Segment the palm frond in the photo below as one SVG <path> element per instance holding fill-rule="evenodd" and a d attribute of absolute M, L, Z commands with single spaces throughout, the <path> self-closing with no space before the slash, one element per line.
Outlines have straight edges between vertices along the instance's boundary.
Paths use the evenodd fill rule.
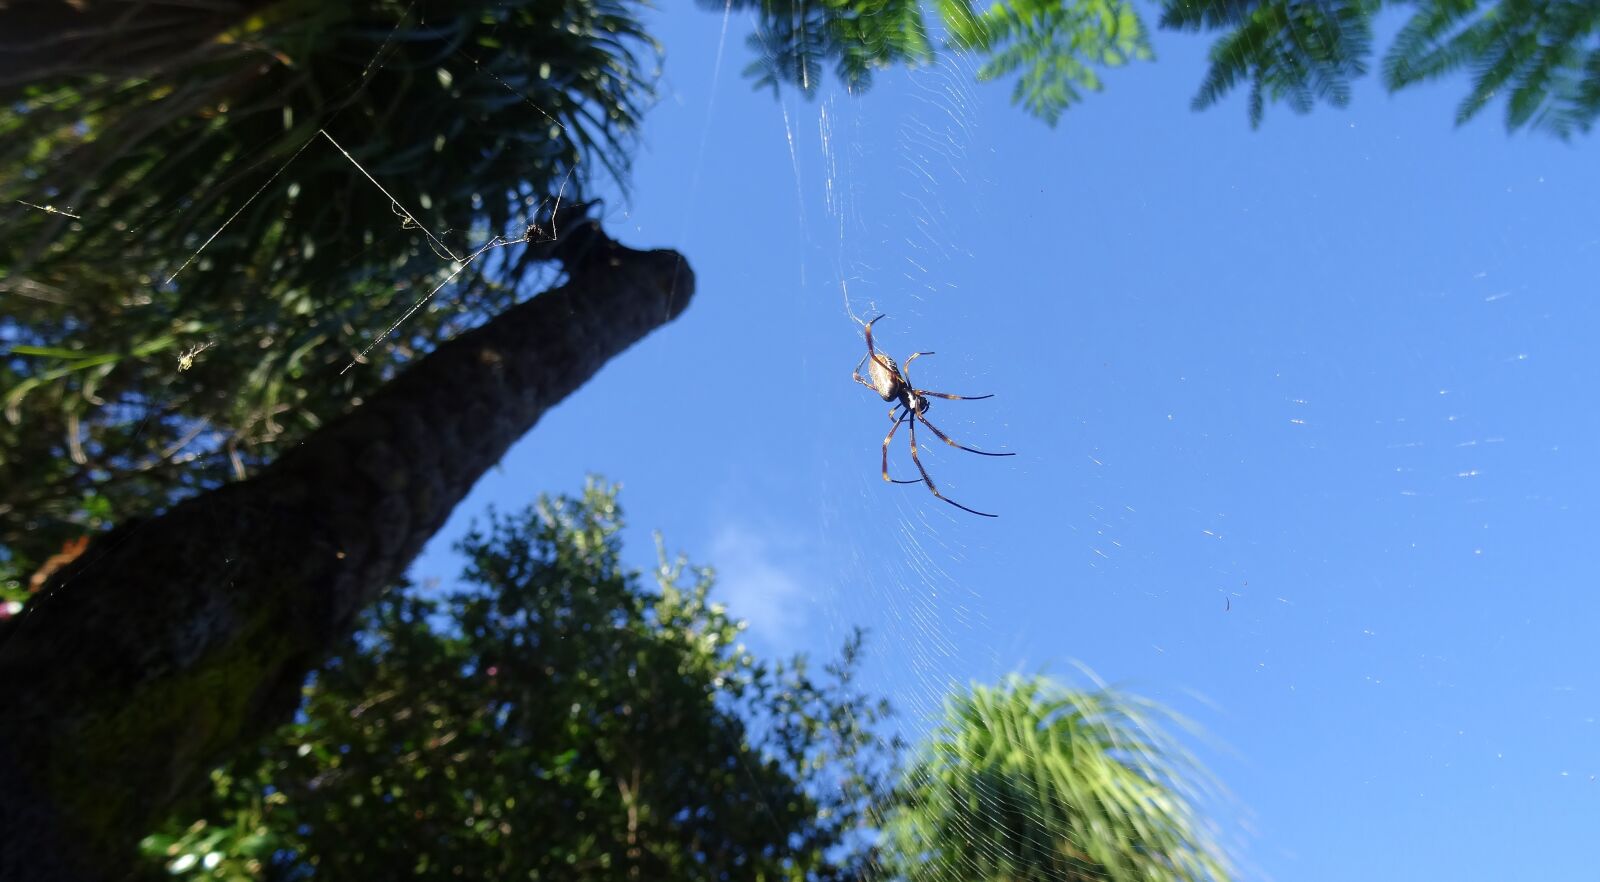
<path fill-rule="evenodd" d="M 1074 692 L 1040 679 L 1014 678 L 998 687 L 976 687 L 949 700 L 943 722 L 908 773 L 885 826 L 895 869 L 911 879 L 1044 880 L 1219 880 L 1230 878 L 1229 862 L 1196 808 L 1210 798 L 1212 787 L 1193 759 L 1162 728 L 1177 720 L 1148 702 L 1108 689 Z"/>

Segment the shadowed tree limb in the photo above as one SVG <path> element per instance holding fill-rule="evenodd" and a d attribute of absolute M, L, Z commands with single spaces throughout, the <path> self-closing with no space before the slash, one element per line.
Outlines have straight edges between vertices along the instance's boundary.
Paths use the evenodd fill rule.
<path fill-rule="evenodd" d="M 118 878 L 133 862 L 136 843 L 215 763 L 289 718 L 306 675 L 351 625 L 358 610 L 398 577 L 473 484 L 548 410 L 595 375 L 606 362 L 682 312 L 694 292 L 693 273 L 678 253 L 624 248 L 587 220 L 569 224 L 549 250 L 567 268 L 569 280 L 437 348 L 352 412 L 318 430 L 255 478 L 199 495 L 148 521 L 125 525 L 99 539 L 0 631 L 0 879 L 97 880 Z"/>

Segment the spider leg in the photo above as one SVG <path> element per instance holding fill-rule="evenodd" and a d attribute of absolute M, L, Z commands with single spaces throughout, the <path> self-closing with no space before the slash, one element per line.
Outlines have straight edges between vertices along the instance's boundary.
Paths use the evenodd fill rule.
<path fill-rule="evenodd" d="M 920 461 L 916 439 L 915 426 L 918 418 L 913 414 L 911 420 L 910 436 L 911 454 L 914 463 L 921 474 L 923 481 L 934 495 L 940 499 L 960 509 L 976 515 L 993 518 L 998 516 L 994 514 L 985 513 L 967 507 L 941 494 L 937 489 Z"/>
<path fill-rule="evenodd" d="M 915 394 L 950 400 L 981 400 L 996 397 L 992 394 L 977 396 L 965 396 L 920 389 L 914 389 Z"/>
<path fill-rule="evenodd" d="M 872 354 L 869 349 L 868 354 L 862 357 L 853 370 L 852 376 L 855 381 L 876 391 L 876 387 L 870 382 L 859 374 L 859 369 L 867 360 Z"/>
<path fill-rule="evenodd" d="M 1015 452 L 1006 452 L 1000 453 L 984 451 L 957 443 L 930 422 L 923 416 L 921 421 L 943 441 L 951 446 L 974 453 L 987 456 L 1009 456 L 1016 455 Z"/>
<path fill-rule="evenodd" d="M 894 424 L 885 438 L 882 445 L 882 473 L 884 481 L 894 483 L 921 483 L 921 479 L 909 480 L 894 479 L 889 476 L 887 465 L 888 451 L 890 443 L 901 424 L 905 422 L 907 417 L 903 415 L 897 417 L 895 412 L 899 405 L 890 408 L 890 417 Z"/>
<path fill-rule="evenodd" d="M 853 380 L 877 391 L 876 387 L 869 381 L 858 373 L 860 368 L 870 357 L 876 361 L 877 357 L 872 336 L 872 324 L 886 316 L 881 314 L 865 323 L 865 335 L 867 352 L 857 364 L 853 370 Z"/>
<path fill-rule="evenodd" d="M 869 354 L 875 351 L 872 335 L 872 325 L 877 321 L 887 317 L 883 314 L 881 314 L 868 321 L 865 325 L 865 334 L 866 342 Z"/>
<path fill-rule="evenodd" d="M 930 351 L 925 351 L 921 352 L 916 352 L 909 355 L 901 367 L 900 374 L 901 378 L 907 387 L 912 386 L 909 376 L 909 368 L 912 362 L 918 357 L 925 355 L 932 355 L 937 353 Z"/>

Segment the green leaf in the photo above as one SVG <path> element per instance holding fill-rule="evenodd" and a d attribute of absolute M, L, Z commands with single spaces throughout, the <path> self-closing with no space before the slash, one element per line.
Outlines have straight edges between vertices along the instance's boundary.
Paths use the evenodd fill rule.
<path fill-rule="evenodd" d="M 1164 0 L 1162 26 L 1182 30 L 1222 30 L 1208 54 L 1210 64 L 1192 105 L 1201 110 L 1218 102 L 1240 83 L 1251 84 L 1246 108 L 1252 127 L 1260 124 L 1267 102 L 1285 101 L 1297 113 L 1308 113 L 1320 100 L 1341 107 L 1349 102 L 1352 81 L 1365 74 L 1372 41 L 1371 20 L 1381 6 L 1379 0 Z"/>

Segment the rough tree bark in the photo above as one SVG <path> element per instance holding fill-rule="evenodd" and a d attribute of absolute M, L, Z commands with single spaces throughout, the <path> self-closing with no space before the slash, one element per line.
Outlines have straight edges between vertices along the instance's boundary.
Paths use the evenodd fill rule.
<path fill-rule="evenodd" d="M 0 629 L 0 880 L 106 880 L 120 878 L 132 864 L 137 842 L 214 764 L 290 717 L 306 675 L 349 628 L 357 611 L 397 578 L 472 485 L 550 408 L 591 378 L 607 361 L 682 312 L 693 293 L 693 274 L 676 252 L 628 250 L 587 220 L 569 230 L 552 249 L 568 270 L 568 281 L 437 348 L 345 417 L 323 427 L 256 477 L 196 497 L 145 523 L 128 525 L 102 537 Z"/>

